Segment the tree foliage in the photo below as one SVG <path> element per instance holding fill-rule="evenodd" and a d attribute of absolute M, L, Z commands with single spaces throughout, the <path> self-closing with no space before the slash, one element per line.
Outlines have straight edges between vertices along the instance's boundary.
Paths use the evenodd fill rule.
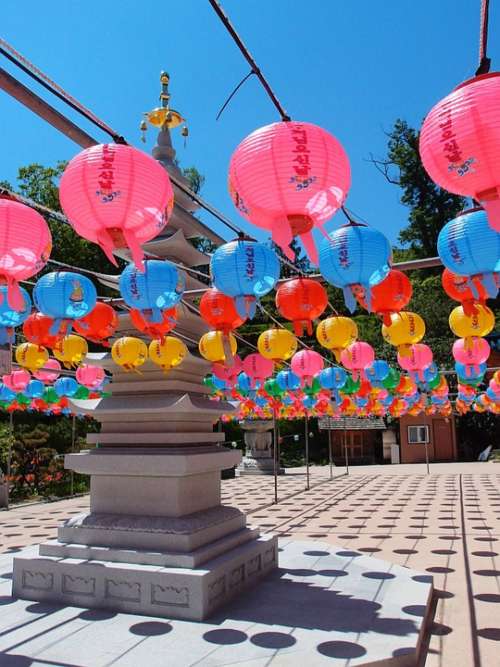
<path fill-rule="evenodd" d="M 399 233 L 399 240 L 414 258 L 436 256 L 437 235 L 445 223 L 458 215 L 467 204 L 467 200 L 462 197 L 452 194 L 436 185 L 427 174 L 421 162 L 418 150 L 419 133 L 404 120 L 398 119 L 388 134 L 387 157 L 380 159 L 372 159 L 374 163 L 390 183 L 397 185 L 402 191 L 400 202 L 409 208 L 409 224 Z"/>

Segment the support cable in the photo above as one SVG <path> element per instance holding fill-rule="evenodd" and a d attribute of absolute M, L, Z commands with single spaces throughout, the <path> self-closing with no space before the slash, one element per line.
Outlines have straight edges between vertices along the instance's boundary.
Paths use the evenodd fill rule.
<path fill-rule="evenodd" d="M 489 24 L 489 0 L 481 0 L 480 15 L 479 51 L 479 64 L 475 74 L 479 75 L 488 73 L 490 69 L 491 60 L 487 55 L 488 30 Z"/>
<path fill-rule="evenodd" d="M 246 46 L 236 31 L 229 18 L 217 0 L 209 0 L 210 4 L 237 46 L 244 57 L 259 80 L 284 122 L 292 120 L 283 107 L 273 91 L 269 83 L 258 66 L 256 62 Z"/>

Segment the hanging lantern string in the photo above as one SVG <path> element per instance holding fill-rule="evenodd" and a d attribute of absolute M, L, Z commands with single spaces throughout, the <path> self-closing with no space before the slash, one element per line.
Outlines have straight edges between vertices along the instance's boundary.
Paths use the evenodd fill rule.
<path fill-rule="evenodd" d="M 251 76 L 255 74 L 255 73 L 252 69 L 237 85 L 230 94 L 224 103 L 219 111 L 216 116 L 216 121 L 218 121 L 223 112 L 237 92 L 241 87 Z"/>
<path fill-rule="evenodd" d="M 254 344 L 247 340 L 240 334 L 235 331 L 234 330 L 233 334 L 235 338 L 252 349 L 258 352 L 258 348 Z M 180 301 L 185 307 L 196 315 L 200 315 L 200 310 L 192 304 L 184 300 Z"/>
<path fill-rule="evenodd" d="M 257 77 L 280 115 L 283 122 L 292 120 L 283 107 L 273 91 L 269 83 L 258 66 L 256 62 L 246 46 L 236 31 L 229 18 L 217 0 L 209 0 L 210 4 L 246 60 L 250 66 L 252 71 Z M 247 75 L 243 81 L 238 85 L 229 98 L 224 106 L 227 106 L 227 104 L 231 98 L 250 75 Z M 218 113 L 220 114 L 224 108 Z"/>
<path fill-rule="evenodd" d="M 475 73 L 477 75 L 488 73 L 490 68 L 491 60 L 487 56 L 488 29 L 489 23 L 489 0 L 481 0 L 480 17 L 479 51 L 479 66 Z"/>

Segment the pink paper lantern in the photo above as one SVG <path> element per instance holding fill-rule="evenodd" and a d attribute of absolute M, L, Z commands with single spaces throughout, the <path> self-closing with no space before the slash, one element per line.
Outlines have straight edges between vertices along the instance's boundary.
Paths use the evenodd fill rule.
<path fill-rule="evenodd" d="M 76 380 L 82 385 L 88 388 L 96 388 L 101 385 L 106 377 L 104 369 L 100 366 L 82 365 L 77 368 L 76 373 Z"/>
<path fill-rule="evenodd" d="M 3 383 L 12 391 L 16 392 L 21 392 L 25 390 L 27 386 L 31 379 L 31 376 L 29 372 L 23 369 L 13 371 L 9 374 L 3 375 Z"/>
<path fill-rule="evenodd" d="M 61 369 L 61 364 L 57 359 L 51 358 L 45 362 L 43 370 L 38 370 L 33 374 L 36 379 L 40 380 L 46 384 L 52 383 L 59 377 Z M 52 369 L 53 371 L 48 370 L 46 369 Z"/>
<path fill-rule="evenodd" d="M 253 224 L 271 231 L 273 239 L 283 250 L 288 257 L 294 260 L 294 255 L 289 246 L 294 236 L 300 237 L 311 260 L 317 264 L 317 252 L 311 232 L 314 226 L 321 227 L 343 204 L 351 183 L 350 168 L 348 158 L 340 142 L 325 130 L 313 124 L 301 122 L 278 122 L 258 129 L 244 139 L 236 149 L 232 156 L 229 169 L 229 188 L 232 199 L 239 212 Z"/>
<path fill-rule="evenodd" d="M 291 369 L 301 379 L 302 385 L 307 384 L 311 384 L 314 376 L 323 369 L 324 365 L 323 357 L 318 353 L 312 350 L 301 350 L 293 355 L 291 359 Z"/>
<path fill-rule="evenodd" d="M 41 215 L 26 205 L 9 199 L 0 198 L 0 280 L 7 282 L 7 299 L 10 306 L 17 311 L 22 311 L 25 307 L 25 302 L 17 281 L 26 280 L 40 271 L 44 266 L 49 258 L 52 246 L 52 237 L 47 224 Z"/>
<path fill-rule="evenodd" d="M 231 366 L 225 365 L 221 363 L 212 363 L 212 371 L 215 376 L 221 380 L 224 380 L 229 387 L 233 387 L 237 379 L 238 374 L 242 371 L 243 367 L 241 359 L 237 354 L 233 358 L 233 365 Z"/>
<path fill-rule="evenodd" d="M 366 379 L 365 370 L 367 367 L 372 365 L 375 359 L 375 354 L 371 345 L 362 341 L 358 341 L 353 343 L 343 350 L 341 354 L 341 362 L 344 367 L 352 371 L 352 376 L 354 380 L 357 380 L 360 376 Z"/>
<path fill-rule="evenodd" d="M 242 370 L 251 378 L 252 386 L 254 388 L 257 382 L 262 385 L 267 378 L 271 376 L 274 370 L 274 364 L 272 360 L 267 359 L 258 353 L 253 353 L 246 356 L 242 363 Z"/>
<path fill-rule="evenodd" d="M 141 270 L 143 255 L 141 244 L 157 236 L 167 223 L 173 208 L 173 190 L 166 170 L 150 156 L 132 147 L 118 144 L 100 144 L 84 150 L 70 161 L 61 178 L 60 187 L 60 199 L 62 208 L 79 235 L 100 245 L 110 261 L 116 264 L 113 254 L 115 248 L 129 247 L 135 265 Z"/>
<path fill-rule="evenodd" d="M 461 84 L 430 111 L 423 124 L 420 135 L 420 155 L 424 166 L 429 175 L 437 184 L 453 193 L 473 198 L 481 203 L 487 212 L 490 225 L 497 231 L 500 231 L 500 73 L 495 72 L 475 77 Z"/>
<path fill-rule="evenodd" d="M 486 362 L 490 354 L 490 347 L 488 343 L 484 338 L 476 337 L 472 337 L 467 339 L 457 339 L 453 345 L 452 352 L 455 361 L 471 367 L 474 372 L 479 372 L 479 365 Z"/>
<path fill-rule="evenodd" d="M 431 349 L 428 345 L 421 343 L 416 343 L 409 346 L 407 353 L 404 355 L 398 354 L 397 356 L 398 364 L 405 370 L 409 372 L 412 377 L 422 381 L 425 380 L 423 372 L 433 361 L 433 354 Z"/>

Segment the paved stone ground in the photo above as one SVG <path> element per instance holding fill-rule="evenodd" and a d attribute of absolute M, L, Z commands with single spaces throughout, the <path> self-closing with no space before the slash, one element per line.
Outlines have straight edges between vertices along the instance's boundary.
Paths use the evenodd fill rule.
<path fill-rule="evenodd" d="M 233 504 L 250 514 L 250 522 L 287 539 L 316 541 L 353 549 L 433 576 L 437 591 L 435 618 L 432 626 L 426 667 L 495 667 L 500 663 L 500 467 L 495 464 L 432 464 L 429 477 L 423 465 L 351 467 L 349 476 L 343 476 L 343 468 L 334 469 L 335 478 L 329 481 L 327 468 L 311 468 L 311 491 L 304 491 L 305 479 L 304 470 L 295 469 L 279 479 L 279 505 L 272 505 L 274 490 L 272 477 L 247 477 L 223 481 L 223 502 Z M 57 522 L 87 509 L 87 497 L 50 504 L 34 505 L 0 513 L 0 550 L 12 554 L 25 547 L 55 537 Z"/>

